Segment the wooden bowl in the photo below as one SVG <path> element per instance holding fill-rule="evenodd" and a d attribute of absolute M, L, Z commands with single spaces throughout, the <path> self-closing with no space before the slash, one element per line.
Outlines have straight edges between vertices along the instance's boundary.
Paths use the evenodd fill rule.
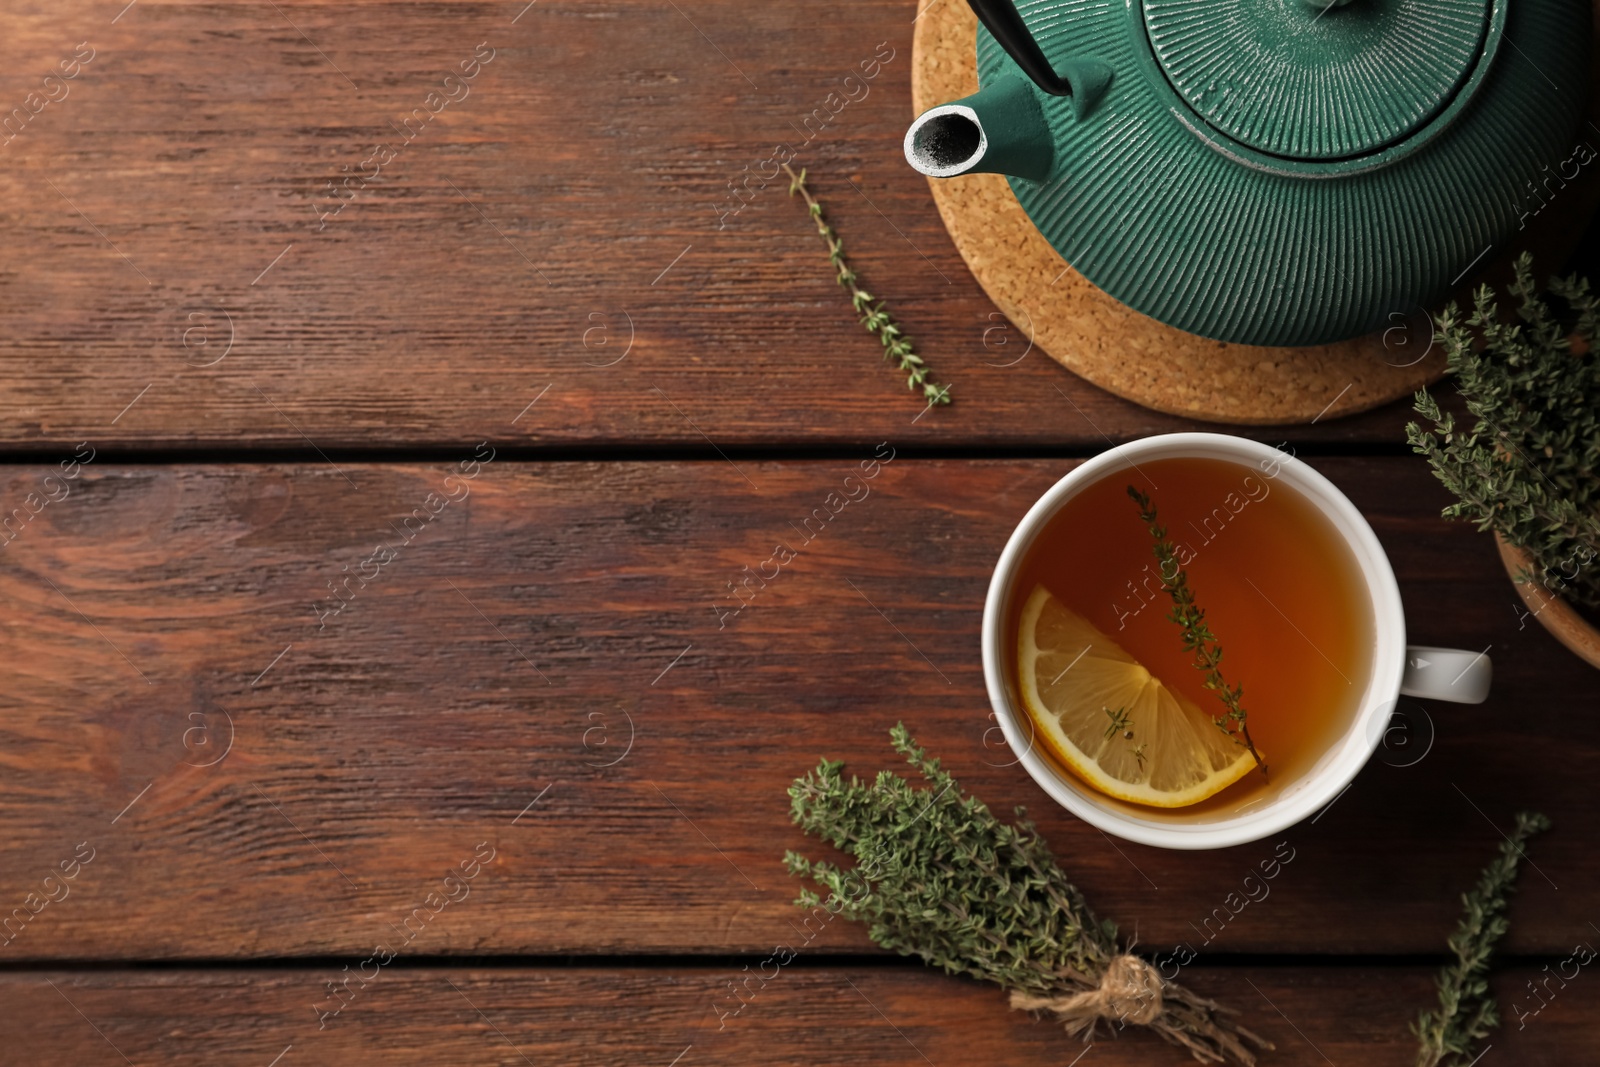
<path fill-rule="evenodd" d="M 1580 615 L 1571 605 L 1538 582 L 1517 581 L 1518 572 L 1533 570 L 1533 562 L 1525 552 L 1511 545 L 1496 534 L 1500 558 L 1520 597 L 1534 617 L 1563 645 L 1590 665 L 1600 669 L 1600 629 Z"/>

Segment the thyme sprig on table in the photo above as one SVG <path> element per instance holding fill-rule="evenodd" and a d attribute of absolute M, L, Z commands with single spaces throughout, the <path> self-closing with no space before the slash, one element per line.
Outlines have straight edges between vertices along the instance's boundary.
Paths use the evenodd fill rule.
<path fill-rule="evenodd" d="M 828 246 L 830 263 L 835 267 L 837 283 L 850 291 L 853 306 L 865 328 L 880 339 L 884 350 L 884 358 L 895 360 L 900 370 L 907 372 L 908 389 L 915 390 L 920 387 L 929 405 L 951 403 L 950 387 L 939 384 L 933 379 L 923 359 L 915 353 L 912 339 L 905 335 L 882 301 L 858 285 L 857 276 L 845 259 L 842 241 L 825 219 L 822 206 L 806 186 L 807 171 L 803 169 L 797 174 L 787 163 L 782 167 L 791 179 L 790 196 L 801 195 L 820 234 Z"/>
<path fill-rule="evenodd" d="M 1523 845 L 1536 834 L 1549 829 L 1549 820 L 1540 813 L 1520 812 L 1513 833 L 1501 844 L 1498 855 L 1482 872 L 1476 886 L 1462 897 L 1464 914 L 1448 945 L 1455 958 L 1438 974 L 1439 1012 L 1422 1011 L 1412 1029 L 1420 1041 L 1416 1067 L 1463 1067 L 1475 1061 L 1474 1045 L 1499 1025 L 1497 1005 L 1488 988 L 1486 976 L 1496 944 L 1508 929 L 1507 908 L 1510 894 L 1514 891 L 1519 862 L 1524 856 Z"/>
<path fill-rule="evenodd" d="M 1167 529 L 1159 523 L 1157 510 L 1148 496 L 1130 484 L 1126 491 L 1134 502 L 1154 541 L 1153 550 L 1164 589 L 1169 593 L 1174 605 L 1167 617 L 1182 628 L 1183 648 L 1195 655 L 1194 666 L 1205 674 L 1204 688 L 1216 693 L 1227 711 L 1213 718 L 1213 722 L 1236 743 L 1247 749 L 1264 775 L 1268 769 L 1252 740 L 1248 728 L 1247 713 L 1242 704 L 1242 685 L 1228 686 L 1220 668 L 1224 652 L 1205 619 L 1205 611 L 1197 606 L 1185 572 L 1180 565 L 1175 547 L 1167 538 Z"/>
<path fill-rule="evenodd" d="M 902 723 L 889 732 L 895 748 L 926 781 L 924 789 L 888 770 L 869 783 L 841 776 L 842 762 L 827 760 L 791 785 L 792 817 L 801 828 L 854 858 L 854 867 L 843 867 L 787 851 L 784 862 L 792 875 L 813 880 L 826 897 L 807 887 L 795 904 L 867 924 L 869 937 L 878 945 L 956 974 L 998 984 L 1010 992 L 1013 1009 L 1051 1011 L 1070 1033 L 1092 1039 L 1097 1025 L 1147 1027 L 1204 1063 L 1254 1065 L 1255 1050 L 1272 1044 L 1236 1023 L 1233 1012 L 1161 976 L 1156 967 L 1127 951 L 1113 923 L 1098 919 L 1020 807 L 1016 823 L 1004 823 L 920 748 Z"/>

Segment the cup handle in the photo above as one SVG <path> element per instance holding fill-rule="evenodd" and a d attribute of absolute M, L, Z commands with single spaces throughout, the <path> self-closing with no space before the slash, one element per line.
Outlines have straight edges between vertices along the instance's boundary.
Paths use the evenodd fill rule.
<path fill-rule="evenodd" d="M 1482 703 L 1488 696 L 1492 674 L 1492 664 L 1486 653 L 1473 653 L 1468 651 L 1427 646 L 1409 645 L 1406 651 L 1406 662 L 1399 691 L 1404 696 L 1471 704 Z"/>

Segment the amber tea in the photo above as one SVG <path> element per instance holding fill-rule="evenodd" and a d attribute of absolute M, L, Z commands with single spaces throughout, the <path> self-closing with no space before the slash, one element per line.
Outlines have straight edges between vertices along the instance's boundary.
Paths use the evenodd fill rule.
<path fill-rule="evenodd" d="M 1351 727 L 1368 686 L 1375 641 L 1371 603 L 1357 561 L 1338 529 L 1270 464 L 1262 468 L 1211 458 L 1167 458 L 1111 474 L 1084 488 L 1054 515 L 1028 548 L 1014 582 L 1006 634 L 1010 683 L 1042 749 L 1070 774 L 1145 815 L 1208 816 L 1249 807 L 1307 771 Z M 1265 767 L 1252 758 L 1239 740 L 1214 724 L 1230 711 L 1186 647 L 1169 588 L 1180 572 L 1221 656 L 1216 665 L 1227 688 L 1239 687 L 1236 705 Z M 1157 561 L 1154 537 L 1127 488 L 1131 485 L 1149 499 L 1171 550 L 1166 568 Z"/>

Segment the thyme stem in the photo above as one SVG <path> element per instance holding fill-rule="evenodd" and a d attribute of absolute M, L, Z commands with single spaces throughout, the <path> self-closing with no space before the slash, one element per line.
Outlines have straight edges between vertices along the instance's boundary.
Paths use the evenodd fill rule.
<path fill-rule="evenodd" d="M 1447 945 L 1456 958 L 1438 974 L 1439 1013 L 1421 1012 L 1412 1029 L 1420 1041 L 1416 1067 L 1435 1067 L 1447 1061 L 1453 1067 L 1477 1061 L 1472 1055 L 1475 1044 L 1500 1024 L 1496 1002 L 1489 992 L 1486 977 L 1495 946 L 1510 924 L 1505 916 L 1509 895 L 1514 889 L 1520 860 L 1524 857 L 1523 845 L 1533 836 L 1549 828 L 1549 820 L 1541 813 L 1519 812 L 1513 832 L 1501 845 L 1497 856 L 1482 872 L 1476 886 L 1462 897 L 1464 915 Z"/>
<path fill-rule="evenodd" d="M 1265 775 L 1269 769 L 1257 750 L 1249 733 L 1246 710 L 1242 707 L 1242 685 L 1228 686 L 1220 669 L 1223 653 L 1220 644 L 1206 622 L 1204 610 L 1197 606 L 1174 547 L 1167 539 L 1167 529 L 1159 523 L 1157 511 L 1149 497 L 1130 484 L 1126 491 L 1134 502 L 1154 541 L 1153 551 L 1158 561 L 1158 570 L 1164 587 L 1175 605 L 1167 617 L 1182 628 L 1182 640 L 1185 650 L 1195 654 L 1194 666 L 1205 674 L 1204 688 L 1215 692 L 1226 708 L 1224 713 L 1212 719 L 1218 728 L 1247 750 Z"/>
<path fill-rule="evenodd" d="M 922 787 L 888 770 L 866 780 L 842 775 L 842 762 L 825 760 L 789 788 L 794 823 L 855 859 L 852 867 L 787 851 L 784 862 L 790 874 L 808 881 L 795 903 L 808 910 L 805 935 L 833 914 L 864 923 L 875 944 L 950 972 L 994 983 L 1013 993 L 1012 1007 L 1052 1011 L 1068 1032 L 1092 1041 L 1101 1022 L 1118 1032 L 1130 1024 L 1147 1028 L 1203 1063 L 1255 1067 L 1256 1051 L 1272 1044 L 1239 1024 L 1231 1011 L 1161 976 L 1151 964 L 1134 957 L 1113 923 L 1098 918 L 1020 807 L 1015 822 L 1002 822 L 983 802 L 970 794 L 898 724 L 890 733 L 895 748 L 924 779 Z M 1149 978 L 1141 992 L 1106 1001 L 1101 992 L 1108 977 L 1131 969 Z M 1080 1000 L 1085 994 L 1103 1006 L 1085 1009 Z"/>
<path fill-rule="evenodd" d="M 915 353 L 912 339 L 904 334 L 884 304 L 858 285 L 857 276 L 845 259 L 842 241 L 825 219 L 822 206 L 806 186 L 807 171 L 803 169 L 797 174 L 787 163 L 782 168 L 791 179 L 790 196 L 799 195 L 804 199 L 819 234 L 828 246 L 830 263 L 835 267 L 837 283 L 849 290 L 853 306 L 863 326 L 880 340 L 884 349 L 884 358 L 895 360 L 900 370 L 907 372 L 908 389 L 914 390 L 920 387 L 929 405 L 951 403 L 950 388 L 932 379 L 923 359 Z"/>

